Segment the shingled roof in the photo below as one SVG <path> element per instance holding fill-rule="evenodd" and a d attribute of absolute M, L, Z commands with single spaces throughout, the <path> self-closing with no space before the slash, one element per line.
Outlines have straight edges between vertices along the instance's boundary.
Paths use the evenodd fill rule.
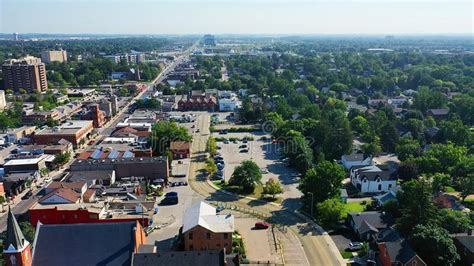
<path fill-rule="evenodd" d="M 11 210 L 12 209 L 9 209 L 7 221 L 7 235 L 6 240 L 4 244 L 6 251 L 19 251 L 24 249 L 29 243 L 24 236 L 14 215 Z"/>

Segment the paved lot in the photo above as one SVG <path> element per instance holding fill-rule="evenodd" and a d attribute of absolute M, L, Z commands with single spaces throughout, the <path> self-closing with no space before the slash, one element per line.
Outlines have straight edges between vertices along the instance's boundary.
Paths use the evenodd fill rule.
<path fill-rule="evenodd" d="M 270 229 L 260 230 L 254 230 L 254 224 L 259 220 L 252 218 L 239 218 L 235 220 L 235 224 L 236 228 L 242 236 L 244 243 L 246 251 L 247 257 L 250 261 L 254 262 L 255 261 L 276 263 L 281 261 L 280 256 L 275 249 L 273 237 Z"/>
<path fill-rule="evenodd" d="M 272 143 L 267 140 L 261 140 L 262 136 L 270 137 L 261 133 L 257 132 L 255 133 L 230 133 L 223 135 L 216 133 L 212 134 L 217 137 L 234 138 L 242 139 L 247 136 L 251 136 L 255 139 L 247 143 L 237 142 L 237 144 L 230 142 L 227 144 L 220 142 L 218 144 L 221 148 L 219 151 L 224 158 L 225 165 L 224 172 L 224 176 L 227 181 L 229 180 L 236 166 L 237 166 L 244 160 L 254 160 L 262 170 L 265 169 L 269 172 L 262 175 L 262 182 L 266 182 L 271 178 L 279 180 L 283 187 L 284 193 L 280 196 L 287 200 L 283 203 L 291 205 L 294 208 L 300 204 L 298 200 L 302 195 L 298 188 L 299 177 L 295 176 L 296 172 L 294 169 L 288 167 L 280 160 L 277 145 Z M 248 153 L 242 153 L 239 147 L 242 145 L 247 145 Z"/>

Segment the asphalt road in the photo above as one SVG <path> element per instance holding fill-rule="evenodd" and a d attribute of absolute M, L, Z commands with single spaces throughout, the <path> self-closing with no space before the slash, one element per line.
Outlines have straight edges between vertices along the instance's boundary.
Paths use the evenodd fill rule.
<path fill-rule="evenodd" d="M 150 84 L 148 88 L 135 97 L 124 106 L 120 109 L 119 113 L 100 130 L 97 139 L 100 139 L 110 135 L 115 128 L 116 125 L 126 117 L 125 113 L 128 109 L 128 107 L 132 104 L 138 99 L 146 97 L 148 92 L 152 91 L 154 86 L 155 85 L 163 81 L 166 77 L 166 75 L 187 58 L 197 44 L 197 42 L 187 50 L 181 55 L 176 58 L 176 60 L 166 67 Z M 21 200 L 15 204 L 11 206 L 12 210 L 15 215 L 20 215 L 26 213 L 31 206 L 36 203 L 39 198 L 36 194 L 41 190 L 39 188 L 32 193 L 35 195 L 26 200 Z M 4 212 L 0 217 L 0 232 L 6 231 L 7 216 Z M 67 169 L 69 164 L 73 162 L 73 159 L 68 164 L 63 167 L 58 171 L 55 171 L 50 174 L 51 177 L 57 176 L 63 173 Z M 87 149 L 90 146 L 86 144 L 80 151 Z M 7 151 L 3 150 L 3 152 L 8 152 L 15 147 L 11 147 L 6 150 Z M 23 192 L 20 196 L 24 194 Z"/>
<path fill-rule="evenodd" d="M 290 208 L 291 204 L 285 206 L 285 204 L 281 205 L 271 204 L 264 201 L 251 199 L 233 194 L 228 194 L 216 189 L 208 183 L 205 173 L 205 161 L 207 157 L 205 149 L 208 136 L 209 136 L 210 114 L 198 115 L 197 122 L 197 126 L 201 132 L 194 134 L 189 179 L 191 187 L 198 193 L 205 197 L 206 201 L 217 202 L 229 202 L 239 207 L 250 208 L 270 216 L 271 222 L 281 225 L 295 233 L 303 247 L 307 262 L 301 261 L 297 263 L 287 263 L 297 265 L 343 265 L 343 260 L 334 243 L 328 235 L 320 234 L 321 230 L 318 226 L 297 214 Z"/>

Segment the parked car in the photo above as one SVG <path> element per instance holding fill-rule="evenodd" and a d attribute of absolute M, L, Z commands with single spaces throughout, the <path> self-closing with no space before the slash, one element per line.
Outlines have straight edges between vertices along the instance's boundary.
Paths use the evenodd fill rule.
<path fill-rule="evenodd" d="M 221 130 L 219 134 L 227 134 L 229 133 L 225 130 Z"/>
<path fill-rule="evenodd" d="M 20 199 L 24 200 L 29 199 L 33 194 L 31 190 L 29 191 Z"/>
<path fill-rule="evenodd" d="M 261 170 L 260 168 L 260 173 L 263 174 L 268 174 L 269 172 L 267 169 L 263 168 Z"/>
<path fill-rule="evenodd" d="M 363 243 L 359 242 L 352 242 L 348 245 L 348 249 L 352 251 L 361 249 L 363 245 Z"/>
<path fill-rule="evenodd" d="M 247 148 L 249 146 L 245 145 L 240 145 L 239 148 L 244 149 L 242 148 Z"/>
<path fill-rule="evenodd" d="M 198 129 L 197 128 L 196 133 L 199 133 L 200 131 L 200 129 Z"/>
<path fill-rule="evenodd" d="M 270 226 L 270 224 L 266 222 L 256 222 L 254 226 L 255 229 L 268 229 Z"/>
<path fill-rule="evenodd" d="M 179 162 L 178 160 L 178 164 L 183 164 L 183 161 L 180 160 Z"/>
<path fill-rule="evenodd" d="M 240 153 L 247 153 L 250 151 L 247 149 L 244 149 L 240 150 Z"/>
<path fill-rule="evenodd" d="M 225 139 L 224 142 L 224 144 L 229 144 L 229 140 Z"/>
<path fill-rule="evenodd" d="M 224 169 L 224 165 L 221 164 L 217 164 L 218 171 L 219 170 L 223 170 Z"/>
<path fill-rule="evenodd" d="M 224 210 L 225 208 L 225 207 L 221 205 L 216 208 L 216 212 L 218 213 Z"/>

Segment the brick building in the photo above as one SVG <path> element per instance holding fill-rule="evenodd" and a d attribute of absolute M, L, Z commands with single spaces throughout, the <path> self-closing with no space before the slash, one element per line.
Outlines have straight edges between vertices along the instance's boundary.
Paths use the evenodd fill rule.
<path fill-rule="evenodd" d="M 175 141 L 170 143 L 170 151 L 171 151 L 173 155 L 173 159 L 178 159 L 189 158 L 190 156 L 190 148 L 191 144 L 190 142 L 180 141 Z"/>
<path fill-rule="evenodd" d="M 4 89 L 12 89 L 18 92 L 21 88 L 30 92 L 37 92 L 46 91 L 48 87 L 45 64 L 41 62 L 41 59 L 30 56 L 20 59 L 13 59 L 5 61 L 2 66 L 2 70 L 4 77 Z"/>
<path fill-rule="evenodd" d="M 33 137 L 35 143 L 42 145 L 52 144 L 56 143 L 62 139 L 64 139 L 72 143 L 73 146 L 76 147 L 80 146 L 82 142 L 86 142 L 90 137 L 92 133 L 93 129 L 93 121 L 87 120 L 70 120 L 61 125 L 57 127 L 50 128 L 46 128 L 35 133 Z"/>
<path fill-rule="evenodd" d="M 217 101 L 215 97 L 210 95 L 193 95 L 189 97 L 190 96 L 183 95 L 179 101 L 178 102 L 178 110 L 183 111 L 196 111 L 200 110 L 205 111 L 215 111 L 217 107 Z"/>
<path fill-rule="evenodd" d="M 89 106 L 89 111 L 80 118 L 83 120 L 92 120 L 93 122 L 93 127 L 95 128 L 99 128 L 103 126 L 105 124 L 106 120 L 106 113 L 103 111 L 99 109 L 99 105 L 97 104 L 93 104 Z"/>
<path fill-rule="evenodd" d="M 226 214 L 220 215 L 216 213 L 216 209 L 203 201 L 201 201 L 190 207 L 186 212 L 183 219 L 182 237 L 184 244 L 184 248 L 186 251 L 199 250 L 220 250 L 225 248 L 227 253 L 231 253 L 232 241 L 232 234 L 234 231 L 234 216 L 231 214 Z"/>

